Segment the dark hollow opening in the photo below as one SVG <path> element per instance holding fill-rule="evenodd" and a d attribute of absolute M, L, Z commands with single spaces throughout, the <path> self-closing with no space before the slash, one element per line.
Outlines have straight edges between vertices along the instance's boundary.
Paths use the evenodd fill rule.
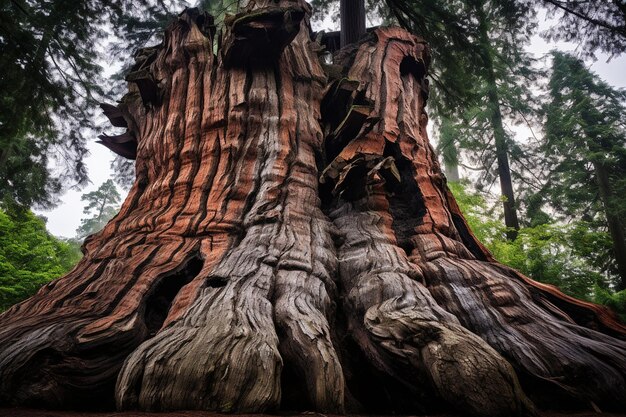
<path fill-rule="evenodd" d="M 403 58 L 400 64 L 400 72 L 401 76 L 405 76 L 412 73 L 416 80 L 420 80 L 424 77 L 426 73 L 426 69 L 424 65 L 419 63 L 412 57 L 407 56 Z"/>
<path fill-rule="evenodd" d="M 226 285 L 228 281 L 226 277 L 214 276 L 208 278 L 205 283 L 207 287 L 218 288 L 223 287 Z"/>
<path fill-rule="evenodd" d="M 281 375 L 281 399 L 280 410 L 284 411 L 299 412 L 311 410 L 316 408 L 310 399 L 307 390 L 304 375 L 296 369 L 294 364 L 290 360 L 285 360 L 284 366 Z"/>
<path fill-rule="evenodd" d="M 412 252 L 414 244 L 411 239 L 414 234 L 415 228 L 423 222 L 423 218 L 426 214 L 426 210 L 421 191 L 413 176 L 414 169 L 410 161 L 402 155 L 398 144 L 388 142 L 385 147 L 384 156 L 392 156 L 400 175 L 400 181 L 387 181 L 385 185 L 388 194 L 389 208 L 393 218 L 392 226 L 399 246 L 408 254 Z"/>
<path fill-rule="evenodd" d="M 203 266 L 203 262 L 199 257 L 194 256 L 178 271 L 161 279 L 146 300 L 145 319 L 145 323 L 150 337 L 154 336 L 158 330 L 162 327 L 174 299 L 181 289 L 198 275 Z"/>

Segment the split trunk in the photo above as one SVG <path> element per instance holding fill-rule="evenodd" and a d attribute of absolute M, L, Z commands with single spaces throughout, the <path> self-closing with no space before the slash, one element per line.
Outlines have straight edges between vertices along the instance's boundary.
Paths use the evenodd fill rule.
<path fill-rule="evenodd" d="M 136 180 L 120 212 L 103 230 L 85 241 L 84 258 L 71 273 L 43 287 L 35 296 L 0 315 L 0 403 L 68 408 L 111 407 L 152 410 L 193 409 L 246 412 L 304 409 L 325 412 L 417 413 L 450 410 L 481 416 L 533 415 L 536 406 L 551 407 L 565 402 L 573 407 L 626 408 L 626 329 L 604 308 L 567 297 L 554 288 L 531 280 L 496 262 L 471 233 L 449 190 L 426 134 L 428 48 L 423 41 L 398 28 L 379 29 L 335 54 L 333 66 L 319 64 L 320 45 L 311 39 L 308 23 L 309 6 L 300 1 L 260 2 L 230 20 L 223 36 L 217 38 L 210 16 L 188 9 L 168 28 L 163 45 L 141 51 L 129 79 L 129 92 L 118 106 L 102 106 L 114 125 L 129 128 L 125 135 L 100 137 L 114 151 L 136 159 Z"/>

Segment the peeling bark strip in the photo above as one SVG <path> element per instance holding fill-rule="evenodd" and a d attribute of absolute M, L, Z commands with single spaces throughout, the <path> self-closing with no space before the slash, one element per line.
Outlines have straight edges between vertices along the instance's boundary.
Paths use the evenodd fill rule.
<path fill-rule="evenodd" d="M 336 54 L 334 76 L 326 76 L 315 53 L 321 48 L 309 38 L 308 5 L 299 0 L 259 1 L 231 20 L 214 56 L 212 17 L 189 9 L 168 28 L 163 45 L 141 51 L 129 77 L 129 92 L 118 106 L 102 105 L 113 125 L 129 129 L 123 135 L 100 138 L 111 150 L 136 159 L 137 179 L 119 214 L 102 231 L 85 241 L 85 257 L 70 274 L 45 286 L 35 296 L 0 315 L 0 404 L 67 408 L 111 407 L 152 410 L 191 409 L 250 412 L 303 409 L 331 412 L 409 413 L 452 410 L 477 416 L 517 416 L 534 414 L 535 405 L 626 409 L 626 329 L 604 308 L 563 296 L 556 288 L 535 282 L 497 263 L 472 234 L 448 189 L 426 134 L 428 47 L 420 40 L 399 29 L 381 29 Z"/>

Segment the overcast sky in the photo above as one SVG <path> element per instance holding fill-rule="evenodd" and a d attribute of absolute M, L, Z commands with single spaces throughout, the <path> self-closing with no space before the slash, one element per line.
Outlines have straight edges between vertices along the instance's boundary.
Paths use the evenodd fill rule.
<path fill-rule="evenodd" d="M 56 208 L 49 211 L 35 210 L 37 214 L 45 216 L 48 220 L 47 226 L 49 231 L 56 236 L 73 237 L 82 217 L 83 203 L 80 198 L 82 194 L 95 190 L 105 181 L 111 177 L 110 163 L 113 158 L 113 153 L 103 146 L 96 143 L 97 137 L 93 137 L 88 146 L 90 154 L 85 161 L 89 171 L 90 184 L 81 191 L 67 191 L 61 198 L 61 204 Z M 617 87 L 626 88 L 626 56 L 624 55 L 607 62 L 607 56 L 599 53 L 597 62 L 589 62 L 590 68 L 603 79 L 612 85 Z M 538 36 L 534 36 L 527 50 L 537 57 L 542 57 L 553 49 L 572 51 L 576 50 L 576 45 L 563 43 L 555 44 L 549 44 Z M 100 129 L 103 133 L 112 131 L 111 126 L 103 119 Z M 327 19 L 321 24 L 326 30 L 333 27 L 332 19 Z M 127 193 L 120 189 L 123 199 Z M 110 73 L 111 69 L 107 68 L 105 72 Z M 545 23 L 539 27 L 548 27 Z"/>

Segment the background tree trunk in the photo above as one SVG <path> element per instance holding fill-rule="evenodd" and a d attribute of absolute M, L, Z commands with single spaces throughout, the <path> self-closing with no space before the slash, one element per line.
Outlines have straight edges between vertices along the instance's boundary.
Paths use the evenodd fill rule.
<path fill-rule="evenodd" d="M 314 53 L 320 47 L 309 38 L 308 6 L 300 1 L 281 0 L 277 3 L 260 1 L 230 21 L 216 56 L 212 51 L 214 31 L 211 17 L 190 9 L 168 28 L 163 45 L 141 52 L 120 109 L 128 134 L 102 139 L 110 147 L 137 159 L 137 179 L 119 214 L 101 232 L 86 239 L 83 259 L 70 274 L 45 286 L 35 296 L 0 315 L 0 403 L 63 407 L 114 406 L 123 409 L 200 409 L 249 412 L 284 409 L 304 409 L 325 412 L 417 412 L 455 409 L 473 415 L 508 416 L 533 414 L 533 401 L 550 406 L 567 398 L 571 405 L 626 408 L 626 328 L 606 309 L 565 296 L 553 287 L 535 282 L 497 263 L 473 236 L 446 185 L 426 133 L 428 47 L 421 40 L 400 29 L 378 29 L 358 45 L 342 50 L 334 57 L 343 74 L 328 78 Z"/>
<path fill-rule="evenodd" d="M 478 2 L 475 7 L 479 22 L 479 33 L 484 65 L 485 77 L 487 85 L 487 94 L 491 126 L 494 137 L 497 167 L 505 221 L 505 225 L 508 229 L 506 237 L 510 240 L 515 240 L 520 229 L 509 161 L 509 147 L 503 122 L 493 59 L 491 43 L 488 31 L 488 19 L 485 14 L 483 2 Z"/>
<path fill-rule="evenodd" d="M 340 0 L 340 45 L 343 47 L 356 42 L 366 33 L 366 23 L 365 0 Z"/>
<path fill-rule="evenodd" d="M 612 245 L 619 278 L 615 290 L 620 291 L 626 289 L 626 237 L 624 234 L 624 227 L 619 217 L 611 207 L 611 199 L 612 195 L 610 178 L 604 165 L 606 162 L 602 160 L 593 160 L 594 173 L 597 179 L 599 194 L 603 204 L 609 233 L 611 237 Z"/>

